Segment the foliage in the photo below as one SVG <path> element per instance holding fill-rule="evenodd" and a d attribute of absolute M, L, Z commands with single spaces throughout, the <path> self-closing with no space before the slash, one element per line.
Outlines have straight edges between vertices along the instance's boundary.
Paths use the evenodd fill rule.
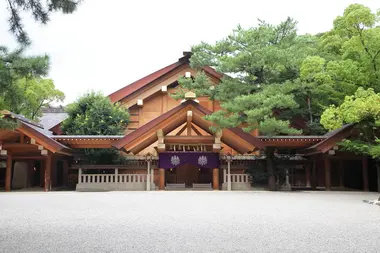
<path fill-rule="evenodd" d="M 338 16 L 334 22 L 334 28 L 322 36 L 320 45 L 321 49 L 334 56 L 335 60 L 330 62 L 328 71 L 330 74 L 330 80 L 341 83 L 342 82 L 351 85 L 358 85 L 367 88 L 373 88 L 376 92 L 380 91 L 379 75 L 380 53 L 380 29 L 377 22 L 379 18 L 378 13 L 372 13 L 370 9 L 360 4 L 352 4 L 346 8 L 342 16 Z"/>
<path fill-rule="evenodd" d="M 325 128 L 332 130 L 340 127 L 344 124 L 349 123 L 354 124 L 357 132 L 357 135 L 351 139 L 343 141 L 341 144 L 345 150 L 351 151 L 356 153 L 368 155 L 374 158 L 380 159 L 380 139 L 377 137 L 380 136 L 380 93 L 375 93 L 373 89 L 367 89 L 359 88 L 353 96 L 347 96 L 342 104 L 338 107 L 332 106 L 325 111 L 322 116 L 321 122 Z"/>
<path fill-rule="evenodd" d="M 24 45 L 30 44 L 30 40 L 24 27 L 20 13 L 22 11 L 27 12 L 31 12 L 34 20 L 42 24 L 47 24 L 49 21 L 50 13 L 59 11 L 65 14 L 74 12 L 81 1 L 79 0 L 36 0 L 23 1 L 17 0 L 7 0 L 10 16 L 9 20 L 10 30 L 15 36 L 18 42 Z"/>
<path fill-rule="evenodd" d="M 296 79 L 299 74 L 299 67 L 305 57 L 316 52 L 317 38 L 309 35 L 298 36 L 296 32 L 296 23 L 293 19 L 289 18 L 275 27 L 259 19 L 258 27 L 244 29 L 239 26 L 226 38 L 211 45 L 204 42 L 192 48 L 191 64 L 193 68 L 199 68 L 203 66 L 212 66 L 218 71 L 225 74 L 221 83 L 214 87 L 208 79 L 206 74 L 201 72 L 192 79 L 180 78 L 179 83 L 184 90 L 192 90 L 199 96 L 208 96 L 212 99 L 220 101 L 223 109 L 207 117 L 207 119 L 212 121 L 222 128 L 228 127 L 243 126 L 247 132 L 259 127 L 261 134 L 273 135 L 278 134 L 294 134 L 301 133 L 297 130 L 289 127 L 289 118 L 283 119 L 272 113 L 276 111 L 291 111 L 298 108 L 292 89 L 288 82 Z M 175 97 L 183 96 L 180 91 Z"/>
<path fill-rule="evenodd" d="M 21 114 L 33 120 L 37 119 L 41 113 L 40 111 L 41 107 L 46 106 L 53 102 L 62 101 L 64 98 L 64 94 L 55 88 L 52 80 L 42 78 L 47 75 L 49 67 L 49 58 L 46 56 L 38 56 L 24 57 L 22 49 L 11 52 L 6 47 L 0 47 L 0 108 L 8 110 L 18 114 Z"/>
<path fill-rule="evenodd" d="M 64 93 L 59 90 L 55 88 L 53 81 L 50 79 L 40 79 L 35 78 L 30 80 L 25 78 L 21 79 L 18 79 L 14 88 L 18 88 L 14 92 L 18 93 L 16 97 L 20 98 L 20 100 L 17 104 L 19 106 L 13 110 L 21 113 L 26 117 L 34 120 L 40 116 L 41 116 L 41 108 L 49 106 L 52 102 L 63 102 L 65 97 Z"/>
<path fill-rule="evenodd" d="M 73 103 L 68 106 L 66 110 L 69 116 L 62 124 L 62 129 L 65 134 L 70 135 L 118 135 L 123 134 L 125 126 L 127 126 L 129 118 L 129 113 L 122 107 L 118 104 L 112 104 L 109 99 L 109 98 L 101 94 L 93 92 L 90 92 L 79 98 Z M 111 149 L 86 149 L 85 152 L 89 159 L 95 163 L 104 163 L 106 164 L 119 162 L 117 161 L 121 159 L 117 150 Z"/>
<path fill-rule="evenodd" d="M 19 126 L 19 122 L 16 121 L 8 118 L 4 118 L 4 115 L 0 115 L 0 129 L 14 130 L 15 129 Z"/>
<path fill-rule="evenodd" d="M 278 25 L 272 25 L 260 20 L 256 27 L 245 29 L 239 26 L 228 36 L 212 45 L 204 42 L 192 48 L 191 66 L 199 69 L 204 66 L 210 66 L 225 74 L 221 83 L 215 86 L 208 80 L 205 73 L 198 74 L 192 79 L 182 78 L 178 81 L 183 89 L 173 97 L 182 98 L 185 90 L 192 90 L 199 96 L 208 96 L 212 99 L 220 100 L 223 111 L 217 112 L 207 118 L 222 127 L 244 126 L 247 131 L 258 127 L 261 133 L 269 135 L 278 134 L 294 134 L 300 132 L 293 129 L 289 129 L 289 125 L 303 131 L 304 134 L 322 134 L 326 132 L 320 124 L 320 118 L 323 112 L 331 105 L 339 106 L 346 96 L 353 95 L 359 87 L 372 88 L 378 93 L 380 86 L 379 82 L 380 28 L 376 25 L 379 18 L 378 14 L 372 13 L 370 9 L 360 4 L 354 4 L 347 7 L 342 15 L 335 18 L 333 30 L 314 36 L 297 34 L 296 23 L 293 19 L 289 18 Z"/>

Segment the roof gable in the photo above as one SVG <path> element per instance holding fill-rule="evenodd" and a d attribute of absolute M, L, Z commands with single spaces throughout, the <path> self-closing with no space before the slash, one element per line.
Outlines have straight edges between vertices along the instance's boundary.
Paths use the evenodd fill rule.
<path fill-rule="evenodd" d="M 306 155 L 311 155 L 319 153 L 324 153 L 328 151 L 339 142 L 351 135 L 354 125 L 352 124 L 347 124 L 340 128 L 329 132 L 324 135 L 326 137 L 324 140 L 317 143 L 303 150 L 300 152 Z"/>
<path fill-rule="evenodd" d="M 191 110 L 193 113 L 193 123 L 212 135 L 211 129 L 209 129 L 212 123 L 204 119 L 204 116 L 213 113 L 192 100 L 188 100 L 169 111 L 152 120 L 131 133 L 114 143 L 113 146 L 118 149 L 122 149 L 129 153 L 130 152 L 136 154 L 153 143 L 158 140 L 157 131 L 161 129 L 165 135 L 166 135 L 186 122 L 187 118 L 187 111 Z M 257 148 L 262 148 L 264 147 L 263 143 L 252 135 L 243 131 L 241 128 L 232 128 L 230 129 L 224 129 L 223 131 L 221 140 L 226 144 L 240 153 L 245 153 L 254 151 Z"/>
<path fill-rule="evenodd" d="M 146 87 L 150 84 L 165 76 L 167 76 L 174 73 L 181 68 L 184 67 L 190 63 L 189 60 L 192 54 L 188 52 L 184 52 L 184 56 L 176 62 L 165 67 L 142 78 L 128 85 L 109 95 L 110 100 L 114 103 L 118 102 L 140 90 Z M 218 80 L 224 76 L 220 73 L 219 73 L 212 68 L 207 66 L 202 68 L 208 75 Z"/>

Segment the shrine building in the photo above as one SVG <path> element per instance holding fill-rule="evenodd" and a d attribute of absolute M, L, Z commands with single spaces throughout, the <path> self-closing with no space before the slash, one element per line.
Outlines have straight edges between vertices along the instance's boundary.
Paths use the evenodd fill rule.
<path fill-rule="evenodd" d="M 321 136 L 262 136 L 257 130 L 248 133 L 237 127 L 214 132 L 210 130 L 214 123 L 205 120 L 205 116 L 221 109 L 220 104 L 206 97 L 196 97 L 194 93 L 188 92 L 183 100 L 176 100 L 170 96 L 180 88 L 177 80 L 181 77 L 191 78 L 197 72 L 189 66 L 190 53 L 185 52 L 179 60 L 108 95 L 112 103 L 118 102 L 130 112 L 130 120 L 123 136 L 102 136 L 64 135 L 60 128 L 61 117 L 53 126 L 31 121 L 20 115 L 7 111 L 1 111 L 1 116 L 18 122 L 18 127 L 14 130 L 0 129 L 0 187 L 7 191 L 22 189 L 42 189 L 46 191 L 65 189 L 73 189 L 80 191 L 143 190 L 245 190 L 266 189 L 267 183 L 259 179 L 260 171 L 265 174 L 267 166 L 273 166 L 274 170 L 283 172 L 275 175 L 277 189 L 282 190 L 303 189 L 380 191 L 380 173 L 376 168 L 373 161 L 367 157 L 341 151 L 336 144 L 353 134 L 353 125 L 347 125 Z M 97 148 L 116 149 L 127 158 L 125 164 L 94 165 L 82 155 L 85 148 Z M 210 67 L 203 67 L 203 71 L 214 85 L 218 85 L 223 75 Z M 273 156 L 268 156 L 265 150 L 274 150 Z M 247 171 L 257 171 L 257 177 Z"/>

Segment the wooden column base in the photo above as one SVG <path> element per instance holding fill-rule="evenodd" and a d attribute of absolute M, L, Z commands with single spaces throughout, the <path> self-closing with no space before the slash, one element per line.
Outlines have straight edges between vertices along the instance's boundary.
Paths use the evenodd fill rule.
<path fill-rule="evenodd" d="M 213 171 L 213 190 L 219 190 L 219 170 L 218 168 L 214 168 Z"/>
<path fill-rule="evenodd" d="M 165 190 L 165 169 L 161 168 L 159 170 L 159 190 Z"/>

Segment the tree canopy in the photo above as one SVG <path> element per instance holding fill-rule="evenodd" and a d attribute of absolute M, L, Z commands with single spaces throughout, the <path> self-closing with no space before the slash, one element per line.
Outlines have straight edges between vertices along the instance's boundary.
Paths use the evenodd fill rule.
<path fill-rule="evenodd" d="M 22 50 L 10 51 L 4 47 L 0 47 L 0 108 L 5 109 L 24 116 L 33 120 L 37 120 L 40 115 L 41 117 L 41 108 L 49 105 L 53 102 L 63 101 L 64 97 L 64 93 L 56 89 L 52 80 L 43 78 L 47 75 L 49 67 L 49 58 L 46 56 L 35 56 L 25 57 Z"/>
<path fill-rule="evenodd" d="M 206 117 L 221 127 L 244 126 L 247 131 L 258 128 L 261 134 L 271 135 L 282 134 L 323 134 L 326 130 L 320 125 L 320 118 L 323 112 L 331 105 L 339 106 L 347 95 L 353 95 L 359 87 L 379 89 L 378 70 L 380 47 L 379 41 L 380 31 L 377 26 L 378 14 L 374 13 L 368 8 L 359 4 L 354 4 L 347 7 L 342 16 L 338 16 L 334 22 L 333 29 L 325 33 L 316 35 L 297 35 L 297 22 L 289 18 L 277 25 L 272 25 L 260 19 L 257 26 L 246 29 L 239 26 L 227 37 L 213 44 L 203 42 L 192 47 L 191 65 L 195 68 L 210 66 L 225 74 L 220 84 L 213 87 L 206 74 L 201 72 L 192 79 L 180 78 L 179 82 L 183 90 L 191 90 L 200 96 L 206 95 L 212 99 L 219 100 L 223 110 Z M 184 95 L 181 90 L 174 97 L 178 98 Z"/>
<path fill-rule="evenodd" d="M 326 129 L 333 130 L 342 127 L 343 124 L 354 124 L 356 133 L 353 137 L 342 142 L 341 146 L 346 150 L 356 153 L 367 155 L 380 160 L 380 93 L 375 93 L 372 88 L 366 90 L 360 87 L 353 96 L 347 96 L 342 104 L 338 106 L 332 106 L 325 111 L 322 115 L 321 122 Z"/>
<path fill-rule="evenodd" d="M 123 134 L 124 130 L 128 123 L 129 119 L 129 112 L 118 104 L 112 104 L 109 98 L 99 93 L 90 92 L 80 97 L 73 103 L 67 106 L 66 110 L 69 117 L 63 121 L 61 126 L 64 133 L 68 135 L 119 135 Z M 118 151 L 113 149 L 85 149 L 85 153 L 91 162 L 101 164 L 99 163 L 108 164 L 118 162 L 120 158 Z"/>
<path fill-rule="evenodd" d="M 193 80 L 179 79 L 182 88 L 193 90 L 199 95 L 206 95 L 220 101 L 223 109 L 209 116 L 207 118 L 221 127 L 246 126 L 247 132 L 258 127 L 263 134 L 294 134 L 300 132 L 293 128 L 289 128 L 289 120 L 274 116 L 273 110 L 288 111 L 297 109 L 299 105 L 295 102 L 294 94 L 291 94 L 291 87 L 283 84 L 296 79 L 299 75 L 299 66 L 307 56 L 316 52 L 317 38 L 309 35 L 297 36 L 296 27 L 297 22 L 290 18 L 275 26 L 260 20 L 258 26 L 246 30 L 239 26 L 228 36 L 212 45 L 204 42 L 192 48 L 191 66 L 195 68 L 206 66 L 214 67 L 218 71 L 225 74 L 220 84 L 213 88 L 205 75 L 200 73 Z"/>
<path fill-rule="evenodd" d="M 33 15 L 34 20 L 42 24 L 47 24 L 50 19 L 50 14 L 53 12 L 61 12 L 65 14 L 74 12 L 81 1 L 82 0 L 30 0 L 26 1 L 14 0 L 7 0 L 7 2 L 9 13 L 9 22 L 10 30 L 16 38 L 18 42 L 25 46 L 31 43 L 30 39 L 24 27 L 21 16 L 21 12 L 29 12 Z"/>

